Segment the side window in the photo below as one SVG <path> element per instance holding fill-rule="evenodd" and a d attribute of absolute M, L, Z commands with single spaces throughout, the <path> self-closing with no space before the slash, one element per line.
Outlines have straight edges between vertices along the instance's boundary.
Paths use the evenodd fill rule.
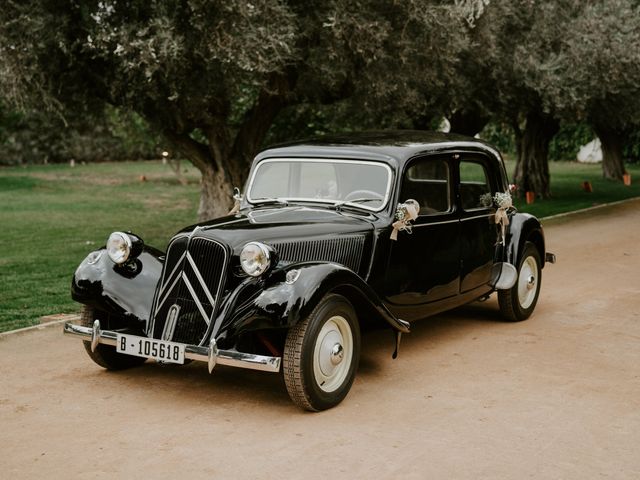
<path fill-rule="evenodd" d="M 460 164 L 460 193 L 462 206 L 464 210 L 468 210 L 491 207 L 492 205 L 492 194 L 485 166 L 481 163 L 472 161 L 462 161 Z"/>
<path fill-rule="evenodd" d="M 448 164 L 443 160 L 430 157 L 415 160 L 411 163 L 406 171 L 402 186 L 401 195 L 402 201 L 412 198 L 418 201 L 420 205 L 420 215 L 427 215 L 446 212 L 450 210 L 449 177 L 450 179 Z"/>

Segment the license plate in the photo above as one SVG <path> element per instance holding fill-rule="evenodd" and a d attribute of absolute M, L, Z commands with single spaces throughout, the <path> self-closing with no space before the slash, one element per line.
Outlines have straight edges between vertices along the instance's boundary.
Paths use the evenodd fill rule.
<path fill-rule="evenodd" d="M 116 350 L 120 353 L 147 358 L 151 358 L 161 362 L 184 364 L 184 352 L 185 354 L 184 344 L 154 339 L 132 335 L 117 333 L 117 341 Z"/>

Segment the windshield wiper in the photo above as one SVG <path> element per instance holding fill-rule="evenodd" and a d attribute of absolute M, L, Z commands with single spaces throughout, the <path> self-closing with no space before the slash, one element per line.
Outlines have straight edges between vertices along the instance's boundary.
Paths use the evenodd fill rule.
<path fill-rule="evenodd" d="M 286 200 L 279 198 L 263 197 L 259 197 L 261 198 L 251 199 L 251 203 L 255 205 L 256 205 L 279 204 L 287 206 L 288 202 Z"/>
<path fill-rule="evenodd" d="M 378 198 L 368 198 L 364 197 L 366 198 L 360 198 L 348 200 L 344 200 L 339 202 L 334 203 L 334 207 L 338 210 L 342 207 L 349 204 L 354 204 L 371 202 L 376 201 L 380 202 L 382 200 Z M 358 206 L 356 205 L 352 205 L 356 207 Z"/>
<path fill-rule="evenodd" d="M 354 199 L 343 202 L 346 203 L 364 203 L 374 201 L 382 201 L 382 199 L 380 198 L 356 198 L 358 199 Z"/>

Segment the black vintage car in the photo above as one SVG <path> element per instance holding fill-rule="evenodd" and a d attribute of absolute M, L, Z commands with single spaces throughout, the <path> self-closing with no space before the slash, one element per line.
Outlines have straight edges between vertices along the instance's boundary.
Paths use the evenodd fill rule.
<path fill-rule="evenodd" d="M 507 321 L 528 319 L 537 304 L 543 265 L 556 259 L 546 252 L 543 231 L 538 219 L 513 209 L 503 162 L 497 150 L 473 138 L 426 132 L 380 132 L 294 143 L 265 150 L 255 158 L 243 196 L 236 194 L 236 208 L 227 216 L 186 228 L 172 238 L 165 253 L 150 247 L 132 233 L 114 232 L 104 248 L 90 253 L 75 272 L 72 284 L 72 298 L 85 305 L 81 325 L 65 324 L 65 333 L 82 337 L 88 354 L 97 364 L 110 370 L 136 366 L 148 360 L 181 364 L 194 360 L 208 362 L 209 372 L 218 364 L 282 373 L 292 401 L 305 410 L 323 410 L 337 405 L 347 394 L 356 375 L 363 329 L 389 327 L 396 335 L 396 354 L 401 334 L 409 332 L 410 322 L 486 297 L 497 290 L 501 313 Z"/>

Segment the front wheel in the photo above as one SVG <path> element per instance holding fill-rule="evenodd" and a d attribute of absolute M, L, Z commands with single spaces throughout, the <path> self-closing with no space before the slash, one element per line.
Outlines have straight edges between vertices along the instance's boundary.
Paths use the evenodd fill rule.
<path fill-rule="evenodd" d="M 541 284 L 541 260 L 539 252 L 533 243 L 526 241 L 518 269 L 518 278 L 516 284 L 511 288 L 507 290 L 498 290 L 498 297 L 501 312 L 507 321 L 521 321 L 527 319 L 534 311 L 539 295 Z"/>
<path fill-rule="evenodd" d="M 146 361 L 145 358 L 118 353 L 115 347 L 110 345 L 98 344 L 94 352 L 91 349 L 91 342 L 86 341 L 82 342 L 89 356 L 95 363 L 104 368 L 110 370 L 122 370 L 140 365 Z M 94 319 L 100 318 L 103 313 L 89 306 L 85 305 L 81 313 L 81 325 L 89 327 L 93 325 Z"/>
<path fill-rule="evenodd" d="M 313 411 L 325 410 L 339 404 L 348 393 L 354 380 L 358 366 L 360 351 L 360 332 L 358 322 L 352 305 L 347 299 L 339 295 L 329 294 L 322 299 L 309 316 L 290 329 L 286 338 L 283 357 L 283 369 L 286 388 L 292 400 L 302 409 Z"/>

